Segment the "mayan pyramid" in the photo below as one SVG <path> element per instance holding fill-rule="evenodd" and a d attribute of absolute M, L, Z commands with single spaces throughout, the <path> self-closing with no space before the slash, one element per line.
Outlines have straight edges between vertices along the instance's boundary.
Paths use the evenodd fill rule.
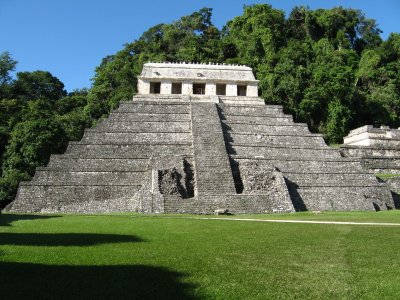
<path fill-rule="evenodd" d="M 294 123 L 291 116 L 284 114 L 281 106 L 265 105 L 263 100 L 258 97 L 258 83 L 250 68 L 244 66 L 176 63 L 146 63 L 138 80 L 138 94 L 130 101 L 124 102 L 95 128 L 87 129 L 81 141 L 70 143 L 64 155 L 52 155 L 47 167 L 37 168 L 33 181 L 21 183 L 16 198 L 8 209 L 14 212 L 75 212 L 84 213 L 130 211 L 154 213 L 212 213 L 216 210 L 228 210 L 232 213 L 288 212 L 307 210 L 382 210 L 394 208 L 390 191 L 370 173 L 362 168 L 358 159 L 343 158 L 338 150 L 327 147 L 321 135 L 310 133 L 306 124 Z"/>

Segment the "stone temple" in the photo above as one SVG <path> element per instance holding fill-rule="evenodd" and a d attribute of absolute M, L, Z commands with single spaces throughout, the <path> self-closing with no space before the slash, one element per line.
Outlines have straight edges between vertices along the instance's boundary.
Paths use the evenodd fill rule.
<path fill-rule="evenodd" d="M 390 192 L 384 183 L 379 183 L 375 177 L 361 166 L 358 159 L 343 158 L 338 150 L 328 147 L 320 134 L 310 134 L 306 124 L 294 123 L 291 116 L 284 114 L 281 106 L 266 105 L 258 95 L 258 83 L 250 68 L 244 66 L 176 63 L 146 63 L 138 80 L 138 93 L 132 101 L 124 102 L 104 120 L 99 122 L 95 128 L 87 129 L 81 141 L 70 142 L 65 154 L 51 156 L 48 166 L 37 168 L 33 181 L 21 183 L 16 198 L 8 209 L 15 212 L 74 212 L 85 213 L 127 211 L 165 213 L 212 213 L 216 210 L 228 210 L 233 213 L 289 212 L 307 210 L 383 210 L 393 208 L 394 204 Z"/>
<path fill-rule="evenodd" d="M 400 129 L 392 129 L 387 126 L 382 126 L 379 128 L 375 128 L 371 125 L 366 125 L 353 130 L 344 138 L 344 144 L 341 148 L 342 156 L 356 158 L 360 159 L 362 165 L 375 173 L 385 173 L 400 174 Z"/>

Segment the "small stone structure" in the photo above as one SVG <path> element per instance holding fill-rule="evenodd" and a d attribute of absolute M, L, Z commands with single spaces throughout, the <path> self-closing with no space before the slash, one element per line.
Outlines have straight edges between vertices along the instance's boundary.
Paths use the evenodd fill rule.
<path fill-rule="evenodd" d="M 386 184 L 378 182 L 376 178 L 362 167 L 357 159 L 343 158 L 338 150 L 327 147 L 321 135 L 310 133 L 306 124 L 294 123 L 291 116 L 284 114 L 281 106 L 267 105 L 257 94 L 257 82 L 249 67 L 225 65 L 173 63 L 147 63 L 138 79 L 139 94 L 133 97 L 133 101 L 124 102 L 104 120 L 99 122 L 95 128 L 87 129 L 81 141 L 70 143 L 64 155 L 52 155 L 47 167 L 38 168 L 32 181 L 21 183 L 15 201 L 7 208 L 14 212 L 80 212 L 84 213 L 128 211 L 167 213 L 212 213 L 223 209 L 233 213 L 250 213 L 339 210 L 376 210 L 394 208 L 394 203 Z"/>
<path fill-rule="evenodd" d="M 367 125 L 353 130 L 344 138 L 344 143 L 341 149 L 342 155 L 346 157 L 350 157 L 359 159 L 364 167 L 376 173 L 391 173 L 400 174 L 400 129 L 391 129 L 386 126 L 382 126 L 379 128 L 375 128 L 371 125 Z"/>
<path fill-rule="evenodd" d="M 138 78 L 138 90 L 141 95 L 151 94 L 172 95 L 170 94 L 183 95 L 203 95 L 210 96 L 214 95 L 223 96 L 241 96 L 258 97 L 258 83 L 253 74 L 251 68 L 243 66 L 200 64 L 172 63 L 148 63 L 144 65 L 142 73 Z"/>
<path fill-rule="evenodd" d="M 354 146 L 367 146 L 390 147 L 396 147 L 400 149 L 400 129 L 391 129 L 387 126 L 382 126 L 379 128 L 375 128 L 371 125 L 367 125 L 350 131 L 350 132 L 344 139 L 344 144 Z"/>

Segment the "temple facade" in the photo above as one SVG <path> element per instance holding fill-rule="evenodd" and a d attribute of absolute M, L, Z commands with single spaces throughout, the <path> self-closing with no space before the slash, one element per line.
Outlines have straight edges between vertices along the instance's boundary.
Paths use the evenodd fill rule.
<path fill-rule="evenodd" d="M 138 78 L 138 92 L 143 95 L 150 94 L 173 95 L 202 95 L 209 96 L 213 95 L 222 96 L 241 96 L 258 97 L 258 83 L 253 74 L 251 68 L 244 66 L 237 66 L 221 64 L 199 64 L 177 63 L 148 63 L 144 65 L 142 73 Z"/>

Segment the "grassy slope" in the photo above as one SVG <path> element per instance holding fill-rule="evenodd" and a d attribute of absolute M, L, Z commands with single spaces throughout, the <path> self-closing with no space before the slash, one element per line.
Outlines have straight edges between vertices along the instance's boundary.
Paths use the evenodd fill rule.
<path fill-rule="evenodd" d="M 59 216 L 43 215 L 33 216 L 8 214 L 0 216 L 0 289 L 3 299 L 38 297 L 43 298 L 87 298 L 214 299 L 398 299 L 400 294 L 400 263 L 398 251 L 400 244 L 400 227 L 379 227 L 365 226 L 242 222 L 211 220 L 196 220 L 170 216 L 120 215 L 88 216 L 69 215 Z M 400 222 L 400 211 L 373 213 L 325 213 L 320 215 L 298 214 L 255 217 L 274 218 Z"/>

